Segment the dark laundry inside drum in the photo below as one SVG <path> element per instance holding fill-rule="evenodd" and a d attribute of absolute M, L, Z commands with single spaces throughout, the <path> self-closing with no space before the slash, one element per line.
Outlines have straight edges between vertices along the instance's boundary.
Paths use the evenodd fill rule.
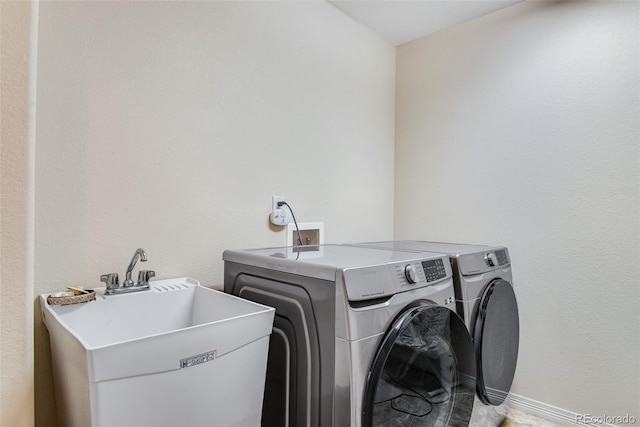
<path fill-rule="evenodd" d="M 464 362 L 469 359 L 470 341 L 455 338 L 456 334 L 464 333 L 466 329 L 461 320 L 449 310 L 441 307 L 432 307 L 415 315 L 400 331 L 387 355 L 375 389 L 375 396 L 373 400 L 372 426 L 466 426 L 468 423 L 475 391 L 475 365 L 473 360 Z"/>
<path fill-rule="evenodd" d="M 420 417 L 427 415 L 432 410 L 432 406 L 427 399 L 411 389 L 391 378 L 386 370 L 379 381 L 374 404 L 388 412 L 398 411 L 405 414 Z"/>

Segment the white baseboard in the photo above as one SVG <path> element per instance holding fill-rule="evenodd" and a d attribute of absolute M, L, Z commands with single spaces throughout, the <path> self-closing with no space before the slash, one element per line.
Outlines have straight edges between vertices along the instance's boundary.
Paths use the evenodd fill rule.
<path fill-rule="evenodd" d="M 607 417 L 606 415 L 594 414 L 589 415 L 576 413 L 541 402 L 518 395 L 510 393 L 509 398 L 509 407 L 553 422 L 567 426 L 573 426 L 608 427 L 617 427 L 617 424 L 609 424 L 607 418 L 612 420 L 616 417 Z M 601 419 L 604 422 L 596 422 Z M 638 422 L 637 418 L 635 421 Z"/>

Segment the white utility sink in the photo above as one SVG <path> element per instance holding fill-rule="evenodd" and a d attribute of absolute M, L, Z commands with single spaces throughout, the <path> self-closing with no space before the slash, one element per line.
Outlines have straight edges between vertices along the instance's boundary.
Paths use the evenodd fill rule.
<path fill-rule="evenodd" d="M 71 305 L 48 305 L 46 294 L 40 296 L 42 316 L 50 335 L 59 418 L 62 425 L 94 426 L 154 425 L 206 425 L 211 426 L 260 425 L 269 336 L 273 325 L 274 309 L 202 286 L 192 278 L 150 281 L 151 290 L 119 295 L 101 296 L 103 288 L 97 288 L 97 300 Z"/>

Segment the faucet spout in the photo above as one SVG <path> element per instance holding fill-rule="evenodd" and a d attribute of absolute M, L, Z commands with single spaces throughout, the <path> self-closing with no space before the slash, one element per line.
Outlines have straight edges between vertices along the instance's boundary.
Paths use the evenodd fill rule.
<path fill-rule="evenodd" d="M 123 284 L 126 287 L 134 285 L 134 283 L 131 278 L 133 270 L 138 260 L 142 262 L 147 262 L 147 255 L 143 248 L 138 248 L 135 252 L 130 262 L 126 272 L 126 278 Z"/>

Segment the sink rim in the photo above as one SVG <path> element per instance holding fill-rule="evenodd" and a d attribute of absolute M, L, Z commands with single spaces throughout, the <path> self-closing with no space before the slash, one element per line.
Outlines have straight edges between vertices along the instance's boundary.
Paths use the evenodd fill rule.
<path fill-rule="evenodd" d="M 151 339 L 178 333 L 182 331 L 195 330 L 215 324 L 219 324 L 275 310 L 273 308 L 234 296 L 209 287 L 202 286 L 198 280 L 187 277 L 166 279 L 154 280 L 150 281 L 150 290 L 112 295 L 104 295 L 105 287 L 92 288 L 96 293 L 96 300 L 78 304 L 83 306 L 93 303 L 105 304 L 109 300 L 116 301 L 120 298 L 132 298 L 139 299 L 146 295 L 157 295 L 158 293 L 187 291 L 193 289 L 192 292 L 196 292 L 196 288 L 208 292 L 215 292 L 216 296 L 238 300 L 256 308 L 253 311 L 237 315 L 223 317 L 219 319 L 195 324 L 184 327 L 174 328 L 158 332 L 142 334 L 132 338 L 116 339 L 104 344 L 90 344 L 83 334 L 79 333 L 76 327 L 63 317 L 67 313 L 58 313 L 55 308 L 69 307 L 69 305 L 64 306 L 48 304 L 47 297 L 52 293 L 40 294 L 42 320 L 50 334 L 52 325 L 47 320 L 48 315 L 53 316 L 56 327 L 60 327 L 77 340 L 80 345 L 87 351 L 93 351 Z M 178 289 L 166 290 L 167 286 L 172 287 L 180 285 Z M 193 310 L 193 302 L 191 302 L 189 310 Z M 105 300 L 100 302 L 98 299 Z"/>

